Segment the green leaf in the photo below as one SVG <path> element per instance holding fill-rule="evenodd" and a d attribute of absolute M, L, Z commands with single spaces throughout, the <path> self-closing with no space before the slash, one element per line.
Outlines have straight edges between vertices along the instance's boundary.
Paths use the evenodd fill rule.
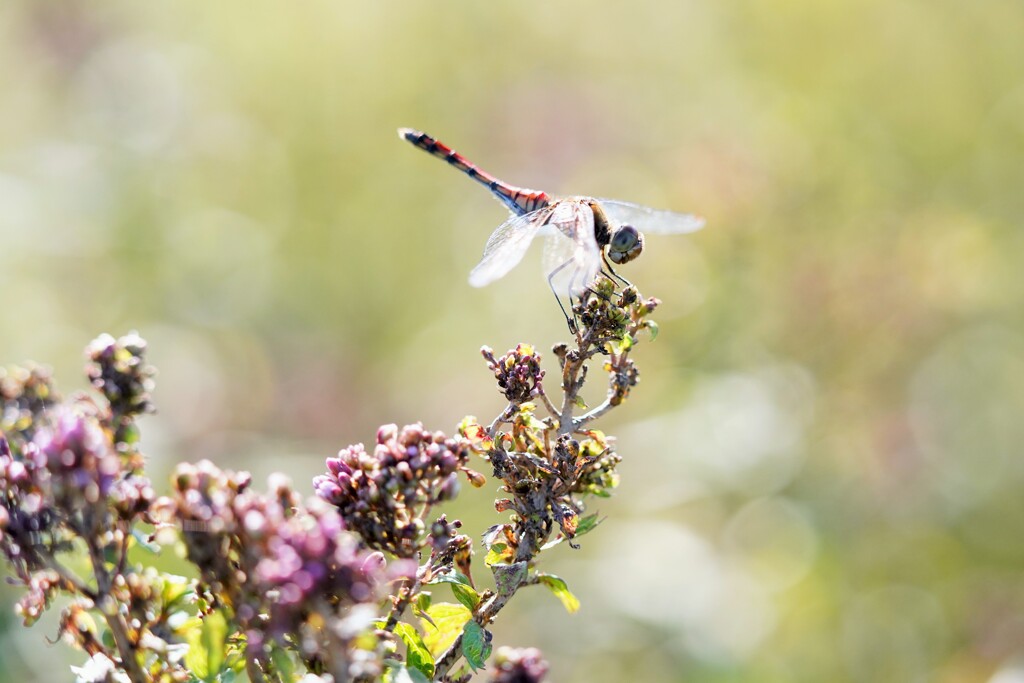
<path fill-rule="evenodd" d="M 578 598 L 569 590 L 565 581 L 559 577 L 551 574 L 539 573 L 536 576 L 539 581 L 550 589 L 553 594 L 560 600 L 567 611 L 571 614 L 577 612 L 580 606 Z"/>
<path fill-rule="evenodd" d="M 116 642 L 112 633 L 106 628 L 101 635 L 101 642 L 108 648 L 112 650 L 116 649 Z"/>
<path fill-rule="evenodd" d="M 486 661 L 491 652 L 490 634 L 475 621 L 470 619 L 463 628 L 463 638 L 461 644 L 463 654 L 468 664 L 475 671 L 486 667 Z"/>
<path fill-rule="evenodd" d="M 457 428 L 458 433 L 465 435 L 467 430 L 476 429 L 474 428 L 480 425 L 476 417 L 471 415 L 467 415 L 458 423 Z"/>
<path fill-rule="evenodd" d="M 558 534 L 555 538 L 542 545 L 540 549 L 542 551 L 544 551 L 554 547 L 566 540 L 564 535 Z"/>
<path fill-rule="evenodd" d="M 531 412 L 523 415 L 523 422 L 529 429 L 537 431 L 543 431 L 548 425 L 542 420 L 538 418 Z"/>
<path fill-rule="evenodd" d="M 471 610 L 475 610 L 480 601 L 480 596 L 471 586 L 467 577 L 459 571 L 452 573 L 439 575 L 433 578 L 428 584 L 434 584 L 445 583 L 450 584 L 455 597 L 459 602 Z"/>
<path fill-rule="evenodd" d="M 271 660 L 274 668 L 279 675 L 279 680 L 292 681 L 297 679 L 296 666 L 289 652 L 278 646 L 274 646 L 271 651 Z"/>
<path fill-rule="evenodd" d="M 485 564 L 490 567 L 500 564 L 507 564 L 513 555 L 511 549 L 504 543 L 495 543 L 490 548 L 484 560 Z"/>
<path fill-rule="evenodd" d="M 204 681 L 211 682 L 216 680 L 221 671 L 225 658 L 228 629 L 227 621 L 222 612 L 218 610 L 204 615 L 199 628 L 190 630 L 188 634 L 189 650 L 185 657 L 185 665 L 198 678 Z"/>
<path fill-rule="evenodd" d="M 518 562 L 513 564 L 499 564 L 492 566 L 492 571 L 494 575 L 499 594 L 510 597 L 526 578 L 528 568 L 526 562 Z"/>
<path fill-rule="evenodd" d="M 408 667 L 400 663 L 389 663 L 382 679 L 383 683 L 430 683 L 430 678 L 424 676 L 422 672 L 417 669 Z"/>
<path fill-rule="evenodd" d="M 464 659 L 462 659 L 453 673 L 449 675 L 450 680 L 457 681 L 466 681 L 470 680 L 472 674 Z"/>
<path fill-rule="evenodd" d="M 152 554 L 157 554 L 161 551 L 161 546 L 149 540 L 149 534 L 145 533 L 137 528 L 132 528 L 131 533 L 134 542 Z"/>
<path fill-rule="evenodd" d="M 648 329 L 650 336 L 650 341 L 653 342 L 657 338 L 659 331 L 659 327 L 657 323 L 653 320 L 649 320 L 644 322 L 644 327 Z"/>
<path fill-rule="evenodd" d="M 445 573 L 441 573 L 433 576 L 431 580 L 427 582 L 427 585 L 434 585 L 443 583 L 454 584 L 461 584 L 467 586 L 471 585 L 468 579 L 463 573 L 456 571 L 451 571 L 445 570 Z"/>
<path fill-rule="evenodd" d="M 485 546 L 489 548 L 497 544 L 503 542 L 499 539 L 506 539 L 511 529 L 511 525 L 507 524 L 498 524 L 488 528 L 482 535 L 482 539 Z"/>
<path fill-rule="evenodd" d="M 407 655 L 406 660 L 409 666 L 422 673 L 428 680 L 433 678 L 434 672 L 434 661 L 418 630 L 408 623 L 400 622 L 396 625 L 394 632 L 400 637 L 407 647 Z"/>
<path fill-rule="evenodd" d="M 578 538 L 594 530 L 599 525 L 602 520 L 598 518 L 598 513 L 593 513 L 580 519 L 576 532 L 575 538 Z"/>
<path fill-rule="evenodd" d="M 460 584 L 452 584 L 451 587 L 455 597 L 461 604 L 474 611 L 480 602 L 480 596 L 473 588 Z"/>
<path fill-rule="evenodd" d="M 163 606 L 166 611 L 176 606 L 179 602 L 183 602 L 194 593 L 194 586 L 191 581 L 184 577 L 170 574 L 161 574 L 162 585 L 161 596 Z"/>
<path fill-rule="evenodd" d="M 141 440 L 141 430 L 133 421 L 122 425 L 121 429 L 119 430 L 118 435 L 120 442 L 126 444 L 130 445 L 139 443 Z"/>
<path fill-rule="evenodd" d="M 225 670 L 222 674 L 222 679 L 221 683 L 224 683 L 224 677 L 231 673 L 237 678 L 246 669 L 245 644 L 244 637 L 235 638 L 231 648 L 230 648 Z"/>
<path fill-rule="evenodd" d="M 472 615 L 469 609 L 460 604 L 446 603 L 438 603 L 430 606 L 426 613 L 430 620 L 423 619 L 423 641 L 433 657 L 437 657 L 449 647 L 461 632 L 463 627 L 470 619 Z"/>
<path fill-rule="evenodd" d="M 174 629 L 174 633 L 187 642 L 191 642 L 193 638 L 199 638 L 198 633 L 203 625 L 199 617 L 194 616 L 186 619 L 179 624 Z"/>
<path fill-rule="evenodd" d="M 608 439 L 604 432 L 597 429 L 585 431 L 589 438 L 581 443 L 581 457 L 590 458 L 600 457 L 603 452 L 608 448 Z"/>
<path fill-rule="evenodd" d="M 582 518 L 580 518 L 576 532 L 573 538 L 578 538 L 592 531 L 599 525 L 602 520 L 598 518 L 597 513 L 593 513 Z M 541 546 L 541 550 L 544 551 L 556 546 L 566 540 L 565 535 L 559 534 L 555 538 Z M 600 495 L 600 493 L 596 493 L 593 495 Z M 607 494 L 603 497 L 608 497 Z"/>
<path fill-rule="evenodd" d="M 222 612 L 218 610 L 205 616 L 203 620 L 202 636 L 201 640 L 208 653 L 208 665 L 211 676 L 215 677 L 219 674 L 224 661 L 228 632 L 228 623 Z"/>

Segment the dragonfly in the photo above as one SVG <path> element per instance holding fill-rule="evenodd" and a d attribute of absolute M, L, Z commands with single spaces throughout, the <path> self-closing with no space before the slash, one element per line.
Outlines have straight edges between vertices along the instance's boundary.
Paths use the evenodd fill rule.
<path fill-rule="evenodd" d="M 675 234 L 691 233 L 703 227 L 705 222 L 701 216 L 654 209 L 624 201 L 583 196 L 554 197 L 545 192 L 511 185 L 484 171 L 458 152 L 426 133 L 409 128 L 399 128 L 399 136 L 425 151 L 443 160 L 485 186 L 511 212 L 511 216 L 493 231 L 486 243 L 481 260 L 470 273 L 469 284 L 482 287 L 504 276 L 521 261 L 533 240 L 539 235 L 547 237 L 543 259 L 547 280 L 565 314 L 558 291 L 568 292 L 569 296 L 579 296 L 604 269 L 625 285 L 630 283 L 617 274 L 611 266 L 628 263 L 640 255 L 644 247 L 644 236 L 637 226 L 650 233 Z"/>

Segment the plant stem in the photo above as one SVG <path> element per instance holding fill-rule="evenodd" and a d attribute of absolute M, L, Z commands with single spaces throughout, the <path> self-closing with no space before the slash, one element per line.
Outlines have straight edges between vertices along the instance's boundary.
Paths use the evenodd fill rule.
<path fill-rule="evenodd" d="M 147 679 L 136 658 L 136 649 L 132 644 L 128 634 L 128 625 L 119 611 L 116 603 L 112 604 L 111 592 L 113 580 L 106 568 L 101 549 L 96 544 L 96 536 L 85 537 L 85 539 L 97 584 L 96 603 L 110 630 L 115 642 L 123 668 L 129 679 L 135 683 L 146 683 Z"/>
<path fill-rule="evenodd" d="M 564 395 L 562 406 L 559 416 L 559 435 L 570 434 L 573 430 L 573 407 L 576 402 L 580 386 L 577 377 L 584 363 L 581 351 L 577 360 L 570 360 L 567 354 L 563 371 L 563 379 L 562 384 Z"/>
<path fill-rule="evenodd" d="M 262 671 L 259 667 L 255 658 L 253 657 L 246 657 L 245 662 L 246 671 L 251 683 L 265 683 L 266 679 Z"/>
<path fill-rule="evenodd" d="M 604 402 L 590 411 L 574 419 L 573 426 L 573 431 L 578 431 L 587 424 L 601 417 L 612 410 L 616 406 L 611 403 L 611 393 Z"/>
<path fill-rule="evenodd" d="M 556 406 L 552 402 L 545 392 L 540 392 L 539 395 L 544 405 L 551 415 L 556 417 L 559 416 L 559 412 Z"/>
<path fill-rule="evenodd" d="M 57 561 L 52 555 L 46 554 L 39 554 L 46 567 L 56 572 L 65 583 L 73 588 L 78 593 L 91 600 L 94 604 L 98 603 L 99 598 L 96 592 L 92 590 L 66 568 Z M 28 583 L 28 578 L 22 580 Z"/>
<path fill-rule="evenodd" d="M 508 420 L 515 410 L 514 404 L 509 403 L 506 407 L 492 422 L 487 429 L 487 434 L 490 439 L 494 438 L 500 425 L 508 421 Z"/>
<path fill-rule="evenodd" d="M 488 599 L 481 603 L 474 612 L 472 619 L 484 629 L 491 622 L 508 602 L 519 588 L 537 583 L 537 579 L 525 578 L 505 594 L 500 589 Z M 445 676 L 462 654 L 462 643 L 464 632 L 461 632 L 450 646 L 435 663 L 434 682 L 439 681 Z M 534 550 L 534 543 L 520 545 L 517 551 L 515 563 L 524 562 L 529 563 L 538 551 Z"/>
<path fill-rule="evenodd" d="M 475 612 L 472 618 L 484 628 L 509 601 L 515 591 L 506 595 L 497 592 L 488 600 L 482 603 Z M 463 635 L 461 632 L 449 647 L 435 663 L 434 681 L 441 681 L 462 654 L 462 646 Z"/>
<path fill-rule="evenodd" d="M 105 620 L 113 636 L 119 652 L 122 667 L 129 678 L 135 683 L 147 683 L 149 679 L 144 674 L 135 656 L 136 649 L 131 644 L 127 634 L 128 626 L 120 613 L 108 613 L 105 608 L 102 612 Z"/>
<path fill-rule="evenodd" d="M 392 632 L 410 602 L 412 597 L 420 589 L 421 581 L 418 575 L 412 585 L 406 583 L 399 591 L 397 598 L 392 605 L 388 618 L 383 628 L 384 631 Z"/>

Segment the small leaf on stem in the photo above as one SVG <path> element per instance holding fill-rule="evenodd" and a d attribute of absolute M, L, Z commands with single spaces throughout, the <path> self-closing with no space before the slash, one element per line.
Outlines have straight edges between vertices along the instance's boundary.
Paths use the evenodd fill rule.
<path fill-rule="evenodd" d="M 480 601 L 480 596 L 471 586 L 467 576 L 459 572 L 436 575 L 428 584 L 435 584 L 445 583 L 450 584 L 455 597 L 459 602 L 471 610 L 475 610 Z"/>
<path fill-rule="evenodd" d="M 204 681 L 215 681 L 221 672 L 221 668 L 224 663 L 228 628 L 227 622 L 223 614 L 219 611 L 213 611 L 203 616 L 199 627 L 188 632 L 189 650 L 185 657 L 185 664 L 198 678 Z"/>
<path fill-rule="evenodd" d="M 388 667 L 382 679 L 386 683 L 430 683 L 431 678 L 425 675 L 416 668 L 408 667 L 400 663 L 389 663 Z"/>
<path fill-rule="evenodd" d="M 578 598 L 569 590 L 565 581 L 559 577 L 551 574 L 542 573 L 538 573 L 537 578 L 541 583 L 548 587 L 555 596 L 560 600 L 567 611 L 571 614 L 577 612 L 580 606 Z"/>
<path fill-rule="evenodd" d="M 528 566 L 526 562 L 517 562 L 512 564 L 497 564 L 491 567 L 499 594 L 505 596 L 511 596 L 526 578 Z"/>
<path fill-rule="evenodd" d="M 407 662 L 409 666 L 423 674 L 428 680 L 434 676 L 434 661 L 418 630 L 408 623 L 399 622 L 394 629 L 395 634 L 399 636 L 407 647 Z"/>
<path fill-rule="evenodd" d="M 465 625 L 463 630 L 462 651 L 467 662 L 474 671 L 484 668 L 491 651 L 491 634 L 484 629 L 474 620 L 470 620 Z"/>
<path fill-rule="evenodd" d="M 513 552 L 505 543 L 495 543 L 490 549 L 485 557 L 484 561 L 486 565 L 492 567 L 496 565 L 508 564 L 509 560 L 513 559 Z"/>

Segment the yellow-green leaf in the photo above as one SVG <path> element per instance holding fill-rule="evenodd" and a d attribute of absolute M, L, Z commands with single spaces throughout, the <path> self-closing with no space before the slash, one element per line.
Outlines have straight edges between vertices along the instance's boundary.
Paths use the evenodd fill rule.
<path fill-rule="evenodd" d="M 551 574 L 542 573 L 538 573 L 537 577 L 540 582 L 549 588 L 554 595 L 560 600 L 567 611 L 571 614 L 577 612 L 580 606 L 580 603 L 577 597 L 569 590 L 565 581 L 559 577 Z"/>
<path fill-rule="evenodd" d="M 408 665 L 422 673 L 428 680 L 434 677 L 434 661 L 419 632 L 410 624 L 400 621 L 396 626 L 394 632 L 400 637 L 407 647 L 407 654 L 406 661 Z"/>
<path fill-rule="evenodd" d="M 382 679 L 383 683 L 430 683 L 430 678 L 425 676 L 417 669 L 403 665 L 399 663 L 389 663 Z"/>
<path fill-rule="evenodd" d="M 491 566 L 499 564 L 507 564 L 514 556 L 513 550 L 503 543 L 494 543 L 485 557 L 484 561 L 487 566 Z"/>
<path fill-rule="evenodd" d="M 225 659 L 228 629 L 227 621 L 222 612 L 218 610 L 204 615 L 198 628 L 192 628 L 187 634 L 189 645 L 189 650 L 185 657 L 186 667 L 199 679 L 210 682 L 215 681 L 220 672 Z"/>
<path fill-rule="evenodd" d="M 471 619 L 471 611 L 461 604 L 445 603 L 438 603 L 431 606 L 425 611 L 430 620 L 422 619 L 424 636 L 423 641 L 433 657 L 437 657 L 449 647 L 462 631 L 463 626 Z"/>

